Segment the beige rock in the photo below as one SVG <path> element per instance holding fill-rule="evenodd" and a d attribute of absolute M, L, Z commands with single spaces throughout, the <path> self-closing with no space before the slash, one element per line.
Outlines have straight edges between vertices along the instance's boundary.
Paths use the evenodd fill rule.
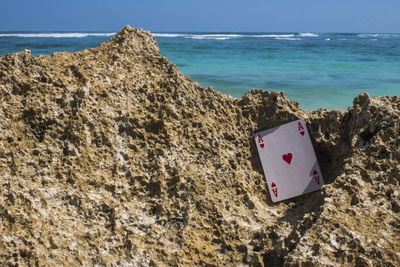
<path fill-rule="evenodd" d="M 396 266 L 400 261 L 400 188 L 399 147 L 400 97 L 370 97 L 365 94 L 359 95 L 347 111 L 320 110 L 308 112 L 301 110 L 297 102 L 288 100 L 283 93 L 254 90 L 237 99 L 197 84 L 161 55 L 154 37 L 148 32 L 127 26 L 113 38 L 97 47 L 75 53 L 56 53 L 50 56 L 33 57 L 28 50 L 0 58 L 0 263 L 11 266 L 98 265 L 147 266 L 185 265 L 320 266 Z M 271 202 L 253 139 L 253 133 L 297 119 L 305 118 L 327 184 L 321 191 L 278 203 Z"/>

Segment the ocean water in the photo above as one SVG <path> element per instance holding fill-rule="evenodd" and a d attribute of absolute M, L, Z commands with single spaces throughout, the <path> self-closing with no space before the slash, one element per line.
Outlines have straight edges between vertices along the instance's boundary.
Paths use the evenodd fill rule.
<path fill-rule="evenodd" d="M 371 96 L 400 95 L 400 34 L 322 33 L 154 33 L 160 47 L 161 53 L 178 66 L 181 71 L 188 75 L 203 86 L 212 86 L 218 90 L 236 97 L 240 97 L 252 88 L 280 91 L 284 91 L 290 99 L 299 101 L 301 107 L 306 110 L 316 109 L 320 107 L 330 109 L 345 109 L 352 105 L 353 98 L 361 92 L 368 92 Z M 77 51 L 91 47 L 94 47 L 112 37 L 115 33 L 109 32 L 0 32 L 0 55 L 30 49 L 33 55 L 46 54 L 62 51 Z"/>

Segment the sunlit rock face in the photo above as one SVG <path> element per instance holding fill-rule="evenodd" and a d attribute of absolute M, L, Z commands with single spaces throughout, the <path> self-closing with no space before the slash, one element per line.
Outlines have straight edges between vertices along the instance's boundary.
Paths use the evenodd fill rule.
<path fill-rule="evenodd" d="M 0 58 L 0 261 L 7 266 L 36 266 L 78 265 L 165 266 L 187 265 L 230 266 L 246 265 L 257 266 L 339 266 L 396 266 L 400 261 L 400 184 L 400 97 L 370 97 L 365 94 L 359 95 L 347 111 L 320 110 L 308 112 L 301 110 L 297 102 L 288 100 L 283 93 L 253 90 L 238 99 L 201 86 L 179 72 L 178 68 L 161 55 L 154 37 L 148 32 L 126 26 L 113 38 L 95 48 L 73 53 L 56 53 L 50 56 L 33 57 L 27 50 Z M 253 138 L 255 132 L 299 119 L 306 121 L 326 184 L 321 191 L 277 203 L 271 201 Z"/>

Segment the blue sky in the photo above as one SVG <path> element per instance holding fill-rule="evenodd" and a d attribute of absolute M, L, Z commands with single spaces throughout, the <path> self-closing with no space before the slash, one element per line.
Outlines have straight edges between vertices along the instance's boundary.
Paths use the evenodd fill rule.
<path fill-rule="evenodd" d="M 31 30 L 40 30 L 53 31 L 57 30 L 74 31 L 116 31 L 127 24 L 155 32 L 197 31 L 252 32 L 395 32 L 400 33 L 400 0 L 231 0 L 204 0 L 200 1 L 186 0 L 117 0 L 113 1 L 97 0 L 36 0 L 1 0 L 0 31 Z"/>

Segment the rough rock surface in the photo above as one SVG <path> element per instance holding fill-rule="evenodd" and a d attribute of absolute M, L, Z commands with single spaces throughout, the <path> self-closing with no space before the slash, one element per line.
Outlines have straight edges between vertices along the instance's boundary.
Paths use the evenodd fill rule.
<path fill-rule="evenodd" d="M 142 266 L 186 265 L 317 266 L 397 266 L 400 261 L 400 149 L 400 97 L 371 97 L 365 94 L 359 95 L 347 111 L 302 111 L 297 102 L 288 100 L 281 92 L 253 90 L 238 99 L 198 85 L 160 54 L 156 41 L 150 33 L 127 26 L 113 38 L 95 48 L 73 53 L 56 53 L 50 56 L 33 57 L 27 50 L 0 58 L 0 263 L 7 266 L 103 265 Z M 278 203 L 271 202 L 253 139 L 253 133 L 297 119 L 305 118 L 327 185 L 320 191 Z"/>

